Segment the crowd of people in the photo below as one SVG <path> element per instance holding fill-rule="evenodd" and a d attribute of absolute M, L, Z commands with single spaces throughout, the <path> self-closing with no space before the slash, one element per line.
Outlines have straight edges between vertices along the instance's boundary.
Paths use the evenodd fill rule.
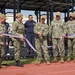
<path fill-rule="evenodd" d="M 31 44 L 36 50 L 37 56 L 37 61 L 38 59 L 37 64 L 43 63 L 42 62 L 42 52 L 43 50 L 45 60 L 48 65 L 50 64 L 50 57 L 48 53 L 48 50 L 47 45 L 48 47 L 47 40 L 50 41 L 52 41 L 53 57 L 53 62 L 58 62 L 57 60 L 58 52 L 59 50 L 60 55 L 59 53 L 60 57 L 60 62 L 63 63 L 64 63 L 65 50 L 64 45 L 65 47 L 64 43 L 64 39 L 67 38 L 68 41 L 67 42 L 68 46 L 67 51 L 67 55 L 68 59 L 67 58 L 68 63 L 70 60 L 70 56 L 72 53 L 72 47 L 73 49 L 74 61 L 75 63 L 75 35 L 74 37 L 75 33 L 75 26 L 74 13 L 71 12 L 69 16 L 69 21 L 66 22 L 61 19 L 61 14 L 60 12 L 56 12 L 56 14 L 53 20 L 52 22 L 51 20 L 51 24 L 50 26 L 45 23 L 46 16 L 44 15 L 43 14 L 40 18 L 40 22 L 38 23 L 37 23 L 33 20 L 33 16 L 31 15 L 28 16 L 29 21 L 28 19 L 24 24 L 22 23 L 23 15 L 21 13 L 17 13 L 16 16 L 16 22 L 15 20 L 12 24 L 12 34 L 14 34 L 19 36 L 22 38 L 17 38 L 13 37 L 12 40 L 13 40 L 14 52 L 14 59 L 15 61 L 14 65 L 16 66 L 18 66 L 22 67 L 23 65 L 20 61 L 21 48 L 22 48 L 21 46 L 24 41 L 25 41 L 24 38 L 25 36 Z M 10 29 L 9 25 L 6 21 L 7 18 L 6 17 L 4 14 L 0 14 L 0 68 L 4 67 L 3 66 L 2 63 L 4 55 L 4 51 L 6 55 L 8 52 L 6 51 L 10 48 L 8 48 L 9 44 L 9 37 L 5 36 L 2 35 L 2 32 L 6 32 L 8 35 L 8 33 Z M 29 54 L 30 54 L 30 52 L 32 49 L 26 42 L 26 46 Z"/>

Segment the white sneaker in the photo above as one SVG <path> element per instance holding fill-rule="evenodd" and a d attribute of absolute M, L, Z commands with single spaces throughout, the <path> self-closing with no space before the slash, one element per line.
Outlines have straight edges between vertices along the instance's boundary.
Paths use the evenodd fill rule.
<path fill-rule="evenodd" d="M 9 53 L 5 54 L 9 56 L 11 54 Z"/>

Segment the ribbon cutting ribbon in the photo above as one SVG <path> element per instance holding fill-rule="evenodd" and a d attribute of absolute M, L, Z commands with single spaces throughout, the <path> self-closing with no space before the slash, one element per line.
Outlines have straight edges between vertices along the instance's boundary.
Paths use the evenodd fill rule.
<path fill-rule="evenodd" d="M 2 35 L 11 37 L 18 38 L 22 38 L 20 36 L 13 34 L 2 33 Z M 26 38 L 24 38 L 24 39 L 32 49 L 36 52 L 36 50 Z"/>
<path fill-rule="evenodd" d="M 75 34 L 71 34 L 67 36 L 69 37 L 67 38 L 75 38 Z"/>
<path fill-rule="evenodd" d="M 75 34 L 70 34 L 72 35 L 64 36 L 67 38 L 75 38 Z M 47 46 L 47 48 L 52 48 L 54 46 Z M 61 40 L 63 37 L 60 37 Z"/>
<path fill-rule="evenodd" d="M 13 34 L 2 33 L 2 35 L 11 37 L 20 38 L 22 38 L 20 36 Z M 24 38 L 24 39 L 32 49 L 36 52 L 36 50 L 26 38 Z M 75 34 L 70 35 L 66 36 L 66 37 L 70 38 L 75 37 Z M 47 48 L 51 48 L 53 46 L 47 46 Z M 61 38 L 61 37 L 60 36 L 60 38 Z"/>
<path fill-rule="evenodd" d="M 52 48 L 54 46 L 47 46 L 47 48 Z"/>

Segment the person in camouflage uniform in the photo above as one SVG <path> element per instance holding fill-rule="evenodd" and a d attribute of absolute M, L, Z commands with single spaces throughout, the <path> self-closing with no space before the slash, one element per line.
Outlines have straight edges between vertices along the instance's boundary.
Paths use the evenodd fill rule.
<path fill-rule="evenodd" d="M 42 15 L 40 21 L 40 23 L 37 23 L 34 27 L 34 32 L 36 35 L 35 43 L 36 47 L 37 53 L 38 64 L 40 64 L 42 60 L 42 49 L 44 52 L 44 56 L 47 64 L 50 64 L 49 59 L 48 51 L 47 46 L 47 36 L 49 32 L 48 26 L 49 25 L 45 24 L 45 17 L 46 16 Z"/>
<path fill-rule="evenodd" d="M 5 44 L 7 45 L 8 41 L 7 43 L 7 38 L 4 36 L 2 36 L 2 32 L 6 32 L 6 28 L 4 24 L 6 17 L 4 14 L 0 14 L 0 68 L 7 67 L 2 65 L 2 64 L 4 57 L 4 48 Z"/>
<path fill-rule="evenodd" d="M 53 46 L 53 50 L 54 60 L 52 61 L 57 62 L 58 50 L 59 50 L 61 58 L 60 62 L 63 63 L 64 61 L 64 39 L 62 38 L 64 35 L 64 23 L 65 25 L 64 20 L 63 22 L 60 18 L 61 15 L 60 12 L 56 12 L 56 16 L 53 21 L 52 20 L 50 27 L 49 28 L 50 32 L 49 30 L 50 34 L 50 37 L 52 37 Z"/>
<path fill-rule="evenodd" d="M 17 20 L 16 21 L 12 23 L 12 34 L 18 35 L 19 36 L 23 38 L 25 37 L 23 37 L 24 35 L 24 26 L 22 22 L 23 16 L 21 13 L 17 13 L 16 16 Z M 13 38 L 12 41 L 13 39 L 14 51 L 15 55 L 14 53 L 15 61 L 15 66 L 23 66 L 20 62 L 20 58 L 21 48 L 22 42 L 25 40 L 21 39 Z"/>
<path fill-rule="evenodd" d="M 66 26 L 65 30 L 68 35 L 75 34 L 75 26 L 74 13 L 71 12 L 70 14 L 69 21 L 66 22 Z M 74 60 L 75 63 L 75 38 L 68 38 L 68 50 L 67 57 L 68 57 L 67 61 L 69 62 L 70 60 L 70 56 L 72 53 L 72 49 L 73 47 Z"/>

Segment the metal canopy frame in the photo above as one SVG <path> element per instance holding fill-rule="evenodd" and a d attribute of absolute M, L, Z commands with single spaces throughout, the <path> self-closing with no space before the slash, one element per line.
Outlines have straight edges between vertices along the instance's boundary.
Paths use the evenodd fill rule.
<path fill-rule="evenodd" d="M 19 12 L 22 10 L 31 10 L 35 11 L 35 15 L 37 16 L 37 22 L 38 22 L 38 18 L 41 18 L 39 17 L 41 16 L 38 17 L 38 16 L 40 13 L 38 12 L 42 11 L 46 11 L 47 13 L 47 24 L 51 24 L 49 22 L 49 18 L 50 16 L 50 21 L 54 20 L 53 19 L 53 12 L 55 12 L 59 11 L 65 13 L 67 13 L 67 21 L 69 18 L 69 12 L 72 11 L 72 12 L 75 11 L 73 7 L 75 6 L 75 0 L 0 0 L 0 12 L 5 14 L 5 12 L 6 14 L 5 9 L 13 9 L 14 11 L 13 10 L 14 14 L 13 12 L 14 15 L 14 19 L 15 21 L 16 9 L 18 13 Z M 49 13 L 50 11 L 50 15 Z M 72 10 L 69 10 L 70 9 Z"/>
<path fill-rule="evenodd" d="M 47 9 L 47 2 L 49 2 L 49 10 L 51 10 L 51 5 L 53 4 L 54 8 L 53 9 L 54 12 L 59 11 L 63 12 L 67 12 L 67 7 L 68 5 L 71 9 L 73 5 L 74 7 L 75 5 L 75 0 L 19 0 L 15 0 L 16 4 L 15 2 L 16 6 L 16 10 L 17 8 L 17 2 L 19 1 L 20 9 L 23 10 L 37 10 L 46 11 Z M 4 8 L 7 9 L 14 9 L 14 0 L 0 0 L 0 10 L 1 12 Z M 53 3 L 52 3 L 52 2 L 53 2 Z"/>
<path fill-rule="evenodd" d="M 66 14 L 67 12 L 67 17 L 66 22 L 69 18 L 69 13 L 70 11 L 69 10 L 70 8 L 73 13 L 74 9 L 73 7 L 75 6 L 75 0 L 0 0 L 0 11 L 1 13 L 5 13 L 5 9 L 13 9 L 14 11 L 13 10 L 14 14 L 13 12 L 14 16 L 14 20 L 15 22 L 16 9 L 18 13 L 19 12 L 21 11 L 19 10 L 34 10 L 35 12 L 35 14 L 37 18 L 37 23 L 39 18 L 40 21 L 40 12 L 42 11 L 46 11 L 47 13 L 47 22 L 48 26 L 53 19 L 53 12 L 55 12 L 59 11 L 64 13 L 65 14 L 65 18 L 66 18 Z M 50 44 L 49 41 L 48 44 Z M 50 18 L 50 22 L 49 20 Z"/>

